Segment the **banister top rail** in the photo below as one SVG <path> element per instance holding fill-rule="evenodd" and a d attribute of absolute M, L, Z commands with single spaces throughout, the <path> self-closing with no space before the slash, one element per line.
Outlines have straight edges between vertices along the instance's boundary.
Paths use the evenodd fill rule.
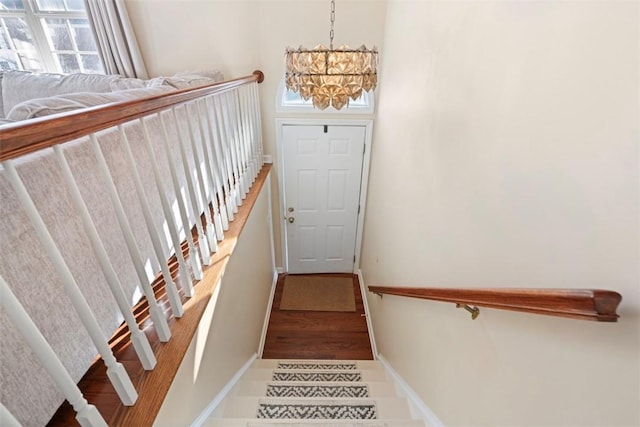
<path fill-rule="evenodd" d="M 264 76 L 261 71 L 257 70 L 250 75 L 197 88 L 184 89 L 164 94 L 151 96 L 135 100 L 110 103 L 59 114 L 52 116 L 29 120 L 8 125 L 0 129 L 0 161 L 12 159 L 49 147 L 106 129 L 202 97 L 224 92 L 245 84 L 254 82 L 262 83 Z"/>
<path fill-rule="evenodd" d="M 454 303 L 468 307 L 469 305 L 547 315 L 605 322 L 616 322 L 619 317 L 616 310 L 622 298 L 619 293 L 613 291 L 598 289 L 552 289 L 480 288 L 476 289 L 470 288 L 465 289 L 457 288 L 418 288 L 396 287 L 368 286 L 369 291 L 381 295 L 385 294 Z"/>

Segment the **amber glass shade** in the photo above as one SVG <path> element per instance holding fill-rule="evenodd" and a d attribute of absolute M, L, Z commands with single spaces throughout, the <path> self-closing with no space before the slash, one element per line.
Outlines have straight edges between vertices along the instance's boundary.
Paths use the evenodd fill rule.
<path fill-rule="evenodd" d="M 287 89 L 295 92 L 299 92 L 301 97 L 306 100 L 311 99 L 315 107 L 321 110 L 325 109 L 330 105 L 339 110 L 348 104 L 349 99 L 356 100 L 361 96 L 363 90 L 367 91 L 375 89 L 377 82 L 377 71 L 378 53 L 375 47 L 369 51 L 364 45 L 358 49 L 352 49 L 344 45 L 336 49 L 329 49 L 322 45 L 318 45 L 312 51 L 301 47 L 296 50 L 288 48 L 285 53 L 285 63 L 286 67 L 285 82 Z"/>

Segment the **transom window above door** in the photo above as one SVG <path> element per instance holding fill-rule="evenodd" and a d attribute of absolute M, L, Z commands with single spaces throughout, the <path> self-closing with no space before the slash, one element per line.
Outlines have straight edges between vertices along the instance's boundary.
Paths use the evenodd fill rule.
<path fill-rule="evenodd" d="M 104 73 L 104 69 L 98 54 L 93 32 L 89 23 L 83 0 L 0 0 L 0 70 L 19 70 L 60 73 Z"/>
<path fill-rule="evenodd" d="M 349 100 L 348 105 L 339 111 L 330 106 L 324 110 L 315 109 L 311 99 L 305 100 L 301 97 L 299 92 L 294 92 L 287 89 L 283 79 L 281 80 L 278 91 L 276 106 L 277 113 L 286 113 L 284 112 L 297 113 L 326 115 L 343 114 L 355 114 L 368 115 L 373 114 L 374 108 L 374 96 L 373 91 L 369 92 L 362 92 L 362 95 L 356 100 Z"/>

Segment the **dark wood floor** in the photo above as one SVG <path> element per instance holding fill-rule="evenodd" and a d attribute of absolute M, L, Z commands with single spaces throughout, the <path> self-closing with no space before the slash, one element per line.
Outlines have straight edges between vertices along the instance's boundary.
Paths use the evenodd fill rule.
<path fill-rule="evenodd" d="M 373 360 L 363 303 L 357 276 L 352 274 L 321 274 L 315 276 L 336 276 L 352 278 L 356 305 L 356 312 L 350 312 L 285 311 L 280 308 L 285 275 L 280 276 L 277 283 L 263 354 L 263 359 L 326 359 L 349 360 Z"/>

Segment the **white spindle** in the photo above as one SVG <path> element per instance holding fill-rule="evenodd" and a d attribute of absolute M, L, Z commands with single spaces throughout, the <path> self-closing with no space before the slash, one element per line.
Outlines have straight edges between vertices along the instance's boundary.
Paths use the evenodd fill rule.
<path fill-rule="evenodd" d="M 211 208 L 209 208 L 209 198 L 206 197 L 206 190 L 204 186 L 204 181 L 201 177 L 200 173 L 196 174 L 200 179 L 202 202 L 208 209 L 204 212 L 208 214 L 207 218 L 207 231 L 208 235 L 212 234 L 211 238 L 218 240 L 223 240 L 223 229 L 216 197 L 214 187 L 211 187 Z M 205 119 L 203 119 L 203 113 L 200 107 L 203 101 L 195 101 L 194 106 L 195 110 L 200 132 L 200 144 L 203 148 L 203 155 L 208 156 L 208 151 L 207 147 L 211 146 L 212 142 L 207 139 L 211 136 L 206 130 L 206 126 Z M 197 156 L 197 152 L 195 138 L 190 138 L 191 145 L 194 152 L 194 160 Z M 210 224 L 211 220 L 210 209 L 213 209 L 215 224 Z M 198 166 L 197 172 L 203 172 Z M 204 114 L 207 115 L 206 108 Z"/>
<path fill-rule="evenodd" d="M 132 312 L 130 302 L 127 298 L 102 242 L 82 196 L 60 145 L 53 146 L 58 161 L 73 202 L 80 214 L 84 229 L 88 237 L 106 280 L 129 329 L 133 346 L 145 370 L 152 370 L 156 364 L 156 359 L 146 336 L 140 329 Z"/>
<path fill-rule="evenodd" d="M 205 230 L 212 252 L 217 252 L 217 240 L 216 226 L 213 219 L 215 217 L 216 203 L 210 202 L 216 198 L 213 192 L 210 198 L 207 193 L 207 188 L 203 185 L 204 181 L 200 176 L 201 169 L 197 163 L 194 171 L 188 170 L 188 160 L 185 149 L 185 142 L 181 141 L 180 147 L 182 148 L 181 153 L 183 161 L 183 170 L 186 166 L 185 172 L 189 178 L 192 178 L 192 173 L 196 173 L 197 182 L 199 187 L 195 186 L 195 181 L 193 184 L 195 199 L 199 208 L 204 213 L 206 226 Z M 201 145 L 208 145 L 205 129 L 203 123 L 199 106 L 200 101 L 197 100 L 192 103 L 195 111 L 195 118 L 198 124 L 197 128 L 200 136 Z M 191 147 L 196 146 L 196 139 L 191 134 L 189 138 L 189 143 Z M 186 111 L 188 111 L 188 105 L 185 105 Z M 198 153 L 191 153 L 195 155 Z"/>
<path fill-rule="evenodd" d="M 249 107 L 250 121 L 252 132 L 252 137 L 251 144 L 256 166 L 256 178 L 262 168 L 263 162 L 262 152 L 260 150 L 261 141 L 260 139 L 262 130 L 258 127 L 256 114 L 259 114 L 259 101 L 257 97 L 257 92 L 254 92 L 255 87 L 257 87 L 257 83 L 247 86 L 247 90 L 249 98 Z"/>
<path fill-rule="evenodd" d="M 77 414 L 75 419 L 84 427 L 108 426 L 95 407 L 87 402 L 56 354 L 13 293 L 4 279 L 0 275 L 0 304 L 16 328 L 23 337 L 42 365 L 52 378 L 58 388 L 73 407 Z M 3 422 L 5 417 L 3 413 Z"/>
<path fill-rule="evenodd" d="M 201 187 L 204 188 L 204 180 L 203 175 L 207 177 L 207 182 L 209 186 L 211 194 L 211 203 L 214 213 L 215 231 L 218 242 L 224 240 L 224 230 L 225 228 L 223 216 L 221 212 L 221 206 L 224 206 L 224 200 L 222 196 L 222 191 L 219 187 L 214 176 L 213 162 L 209 159 L 213 156 L 211 152 L 213 145 L 213 130 L 209 118 L 206 100 L 204 100 L 200 103 L 197 103 L 199 120 L 203 137 L 200 144 L 203 154 L 203 167 L 198 167 L 197 169 Z M 190 140 L 192 145 L 192 152 L 194 160 L 198 166 L 200 163 L 197 146 L 194 140 Z M 204 136 L 205 132 L 204 129 L 208 130 L 207 134 L 208 140 Z M 227 221 L 226 229 L 228 229 L 228 218 Z M 204 114 L 204 121 L 202 118 L 201 114 Z M 203 107 L 203 113 L 199 108 Z M 226 212 L 224 216 L 226 219 Z"/>
<path fill-rule="evenodd" d="M 138 166 L 131 150 L 129 141 L 123 126 L 118 126 L 125 153 L 126 160 L 130 171 L 132 173 L 134 185 L 138 197 L 145 222 L 152 244 L 155 256 L 160 267 L 165 284 L 165 287 L 172 312 L 176 318 L 182 317 L 184 310 L 178 291 L 176 284 L 172 278 L 169 266 L 169 251 L 165 252 L 160 237 L 158 230 L 155 225 L 151 211 L 138 170 Z M 181 284 L 185 290 L 185 294 L 190 297 L 189 289 L 192 288 L 191 279 L 185 265 L 184 257 L 180 248 L 180 240 L 176 239 L 173 243 L 177 259 L 179 268 L 178 275 L 182 274 L 181 279 Z"/>
<path fill-rule="evenodd" d="M 190 209 L 193 215 L 196 227 L 200 240 L 209 244 L 209 235 L 205 233 L 202 224 L 199 207 L 196 200 L 194 189 L 192 184 L 190 189 L 188 188 L 189 195 L 191 199 Z M 189 112 L 188 104 L 185 105 L 186 117 L 190 138 L 195 141 L 196 139 L 191 121 L 191 116 Z M 210 265 L 210 246 L 207 246 L 207 252 L 202 254 L 203 261 L 206 265 Z M 209 218 L 208 224 L 211 224 L 210 216 L 208 212 L 208 202 L 206 208 L 203 206 L 202 212 L 208 213 L 205 218 Z M 163 121 L 163 126 L 165 138 L 165 144 L 168 138 L 165 126 Z M 183 145 L 182 136 L 179 128 L 177 130 L 180 137 L 179 144 Z M 211 240 L 217 249 L 217 240 L 212 236 Z M 186 174 L 190 179 L 191 173 L 187 169 Z M 174 178 L 174 185 L 179 185 L 176 180 L 178 178 Z M 167 156 L 169 157 L 168 147 L 164 146 L 167 151 Z M 212 231 L 212 225 L 208 231 Z M 200 246 L 202 252 L 203 245 Z"/>
<path fill-rule="evenodd" d="M 231 94 L 227 92 L 221 95 L 221 102 L 223 107 L 222 112 L 223 118 L 227 132 L 227 141 L 226 139 L 227 148 L 231 161 L 234 180 L 234 184 L 237 206 L 241 206 L 244 192 L 243 182 L 240 170 L 239 160 L 237 156 L 237 133 L 234 126 L 233 117 L 234 110 L 231 103 Z"/>
<path fill-rule="evenodd" d="M 174 241 L 176 240 L 179 227 L 173 214 L 169 201 L 168 201 L 151 142 L 146 124 L 143 118 L 139 119 L 143 132 L 143 138 L 145 142 L 161 203 L 165 218 L 168 224 L 168 227 Z M 197 252 L 195 249 L 195 245 L 189 224 L 188 218 L 183 218 L 182 211 L 179 214 L 185 234 L 186 239 L 189 249 L 189 258 L 192 268 L 194 276 L 197 280 L 201 280 L 203 276 L 201 263 Z M 177 199 L 181 200 L 181 195 L 176 194 Z"/>
<path fill-rule="evenodd" d="M 209 154 L 207 158 L 211 161 L 208 167 L 215 182 L 216 193 L 220 207 L 220 213 L 224 230 L 229 230 L 229 221 L 233 219 L 233 214 L 229 215 L 228 200 L 228 190 L 224 184 L 226 172 L 219 141 L 219 131 L 215 116 L 215 105 L 212 96 L 204 100 L 209 113 L 206 115 L 211 143 L 210 147 L 203 146 L 204 152 Z"/>
<path fill-rule="evenodd" d="M 234 186 L 233 174 L 230 159 L 227 153 L 225 142 L 227 138 L 221 113 L 222 107 L 219 98 L 220 95 L 217 95 L 212 98 L 212 102 L 214 106 L 213 111 L 216 112 L 214 121 L 216 125 L 217 134 L 216 143 L 216 156 L 220 155 L 219 160 L 223 167 L 222 168 L 223 173 L 221 176 L 225 191 L 225 203 L 227 210 L 229 221 L 233 221 L 235 212 L 237 212 L 237 207 Z"/>
<path fill-rule="evenodd" d="M 93 151 L 98 161 L 98 167 L 102 175 L 105 186 L 110 198 L 129 253 L 137 275 L 139 280 L 139 284 L 148 303 L 149 307 L 150 316 L 157 332 L 160 341 L 165 342 L 169 340 L 171 336 L 171 332 L 166 319 L 156 300 L 154 292 L 147 278 L 142 257 L 137 246 L 135 238 L 116 188 L 105 158 L 100 147 L 95 134 L 91 134 L 91 139 Z"/>
<path fill-rule="evenodd" d="M 258 87 L 258 83 L 254 83 L 252 85 L 253 103 L 252 101 L 255 122 L 256 136 L 257 136 L 256 140 L 258 152 L 259 165 L 262 166 L 264 162 L 264 156 L 262 140 L 262 128 L 259 97 Z"/>
<path fill-rule="evenodd" d="M 234 213 L 238 212 L 238 207 L 241 201 L 237 186 L 238 184 L 237 177 L 235 173 L 235 165 L 233 161 L 232 151 L 230 148 L 230 142 L 232 138 L 228 123 L 228 119 L 226 103 L 223 99 L 224 93 L 214 97 L 214 101 L 216 104 L 216 113 L 218 121 L 218 127 L 221 135 L 220 140 L 222 150 L 227 170 L 228 179 L 230 190 L 230 206 L 233 212 Z"/>
<path fill-rule="evenodd" d="M 243 201 L 248 193 L 246 179 L 246 168 L 242 156 L 241 144 L 242 136 L 242 131 L 236 99 L 237 89 L 227 93 L 227 100 L 229 112 L 230 122 L 233 137 L 232 142 L 232 146 L 236 161 L 236 165 L 239 183 L 240 197 Z"/>
<path fill-rule="evenodd" d="M 254 154 L 251 146 L 253 138 L 250 120 L 250 102 L 249 98 L 248 87 L 242 87 L 239 92 L 240 96 L 240 104 L 242 113 L 244 134 L 245 135 L 244 142 L 245 155 L 248 163 L 249 173 L 249 177 L 248 181 L 249 185 L 253 184 L 257 175 L 257 172 Z"/>
<path fill-rule="evenodd" d="M 235 111 L 234 127 L 236 128 L 236 149 L 239 163 L 242 187 L 242 199 L 245 199 L 248 193 L 250 182 L 250 175 L 249 164 L 245 149 L 246 135 L 246 129 L 240 105 L 240 88 L 236 88 L 230 95 Z"/>
<path fill-rule="evenodd" d="M 7 427 L 23 427 L 19 422 L 7 408 L 0 402 L 0 426 Z"/>
<path fill-rule="evenodd" d="M 98 350 L 107 368 L 107 374 L 123 404 L 128 406 L 133 404 L 137 399 L 137 393 L 123 366 L 115 358 L 98 322 L 78 286 L 62 255 L 55 243 L 27 190 L 17 172 L 11 160 L 3 162 L 8 178 L 29 218 L 43 247 L 46 252 L 63 284 L 64 288 L 94 344 Z"/>

